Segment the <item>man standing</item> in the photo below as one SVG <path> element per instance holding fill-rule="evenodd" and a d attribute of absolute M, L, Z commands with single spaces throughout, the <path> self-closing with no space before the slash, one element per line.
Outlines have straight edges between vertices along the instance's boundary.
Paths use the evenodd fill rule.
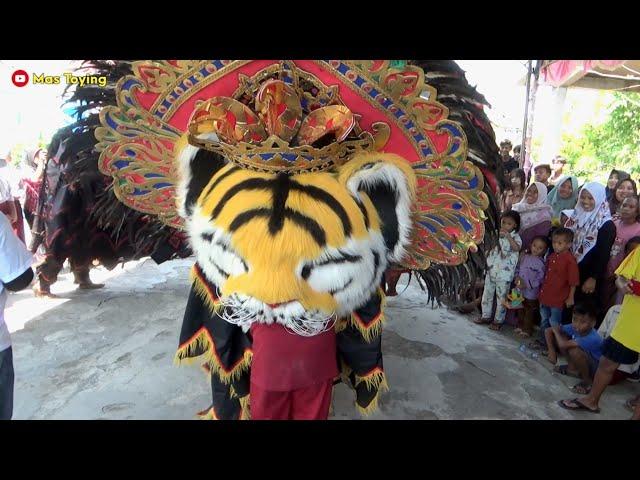
<path fill-rule="evenodd" d="M 518 162 L 510 155 L 512 148 L 512 144 L 510 140 L 505 140 L 500 143 L 500 152 L 501 158 L 503 165 L 505 178 L 509 175 L 511 171 L 519 167 Z"/>
<path fill-rule="evenodd" d="M 26 288 L 31 282 L 34 276 L 31 266 L 33 259 L 32 255 L 14 233 L 11 224 L 5 215 L 0 213 L 0 420 L 10 420 L 13 412 L 13 401 L 14 373 L 10 335 L 4 319 L 4 309 L 7 297 L 6 290 L 17 291 Z"/>
<path fill-rule="evenodd" d="M 521 168 L 520 166 L 521 161 L 521 145 L 518 145 L 513 148 L 513 154 L 514 160 L 519 164 L 517 165 Z"/>

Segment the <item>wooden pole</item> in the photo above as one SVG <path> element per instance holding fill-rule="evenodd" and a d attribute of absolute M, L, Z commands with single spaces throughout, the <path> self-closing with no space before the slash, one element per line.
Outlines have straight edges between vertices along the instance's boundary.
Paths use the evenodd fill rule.
<path fill-rule="evenodd" d="M 535 104 L 538 87 L 538 82 L 542 60 L 537 60 L 535 65 L 532 69 L 531 82 L 528 97 L 527 96 L 528 106 L 526 120 L 526 130 L 523 132 L 525 136 L 521 151 L 522 167 L 527 175 L 527 179 L 529 179 L 532 166 L 531 157 L 531 152 L 532 136 L 535 114 Z"/>
<path fill-rule="evenodd" d="M 523 168 L 526 151 L 526 136 L 528 119 L 528 115 L 530 99 L 531 76 L 532 74 L 532 60 L 529 59 L 527 69 L 526 89 L 525 100 L 525 106 L 524 119 L 522 131 L 521 148 L 520 156 L 519 161 L 519 168 Z"/>

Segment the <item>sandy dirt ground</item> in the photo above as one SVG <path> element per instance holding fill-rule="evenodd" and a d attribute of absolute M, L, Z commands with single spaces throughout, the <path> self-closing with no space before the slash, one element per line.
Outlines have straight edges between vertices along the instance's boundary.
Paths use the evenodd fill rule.
<path fill-rule="evenodd" d="M 197 412 L 210 404 L 209 382 L 200 368 L 174 366 L 173 359 L 189 287 L 188 274 L 192 259 L 171 261 L 159 266 L 147 259 L 129 263 L 110 272 L 100 269 L 92 271 L 93 281 L 105 281 L 106 288 L 92 291 L 76 291 L 69 273 L 63 274 L 52 289 L 61 299 L 35 299 L 31 290 L 10 294 L 5 317 L 12 335 L 16 376 L 14 419 L 194 419 Z M 388 299 L 387 320 L 383 335 L 384 359 L 390 390 L 381 396 L 379 410 L 368 419 L 628 419 L 631 414 L 624 407 L 625 400 L 635 393 L 640 393 L 640 385 L 627 382 L 609 388 L 603 398 L 601 415 L 565 411 L 556 405 L 559 399 L 576 397 L 568 388 L 578 380 L 554 374 L 546 360 L 529 358 L 518 350 L 519 342 L 508 331 L 496 332 L 472 323 L 470 318 L 447 310 L 429 306 L 423 293 L 415 285 L 403 286 L 402 279 L 398 289 L 400 296 Z M 343 384 L 334 389 L 333 419 L 361 419 L 353 405 L 352 391 Z"/>

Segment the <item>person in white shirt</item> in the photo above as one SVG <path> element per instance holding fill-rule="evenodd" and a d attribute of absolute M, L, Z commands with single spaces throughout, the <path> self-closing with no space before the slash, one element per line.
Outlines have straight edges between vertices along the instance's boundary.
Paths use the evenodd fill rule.
<path fill-rule="evenodd" d="M 598 332 L 603 339 L 607 339 L 614 328 L 623 305 L 613 305 L 608 311 L 602 323 L 598 329 Z M 610 384 L 616 384 L 635 373 L 640 366 L 640 358 L 635 364 L 621 364 L 615 372 Z"/>
<path fill-rule="evenodd" d="M 14 370 L 10 335 L 4 319 L 4 312 L 7 296 L 7 291 L 18 291 L 28 287 L 34 277 L 32 268 L 33 256 L 15 234 L 9 221 L 5 215 L 0 213 L 0 420 L 11 420 L 13 410 Z"/>

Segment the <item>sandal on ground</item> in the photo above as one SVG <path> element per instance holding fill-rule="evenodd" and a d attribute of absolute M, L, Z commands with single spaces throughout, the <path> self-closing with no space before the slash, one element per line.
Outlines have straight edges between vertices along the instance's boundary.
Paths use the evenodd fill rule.
<path fill-rule="evenodd" d="M 640 402 L 640 396 L 636 396 L 629 399 L 625 402 L 625 408 L 626 408 L 632 412 L 635 412 L 636 405 Z"/>
<path fill-rule="evenodd" d="M 572 373 L 568 371 L 568 365 L 564 364 L 566 365 L 562 365 L 556 366 L 553 370 L 554 372 L 559 374 L 576 378 L 580 378 L 579 375 Z"/>
<path fill-rule="evenodd" d="M 575 393 L 583 395 L 586 395 L 590 393 L 592 385 L 589 383 L 582 381 L 572 387 L 571 390 Z"/>
<path fill-rule="evenodd" d="M 37 287 L 34 287 L 33 290 L 34 293 L 37 298 L 45 298 L 56 299 L 60 298 L 60 297 L 52 293 L 48 290 L 43 290 Z"/>
<path fill-rule="evenodd" d="M 521 338 L 530 338 L 531 336 L 532 335 L 523 330 L 520 330 L 516 332 Z"/>
<path fill-rule="evenodd" d="M 501 330 L 501 329 L 503 325 L 502 323 L 492 322 L 489 324 L 489 328 L 492 330 L 497 331 Z"/>
<path fill-rule="evenodd" d="M 492 322 L 492 320 L 491 319 L 483 318 L 478 318 L 473 320 L 473 322 L 477 324 L 491 324 Z"/>
<path fill-rule="evenodd" d="M 584 410 L 590 413 L 599 414 L 600 412 L 600 408 L 592 409 L 585 405 L 577 398 L 573 399 L 567 400 L 560 400 L 558 403 L 559 406 L 564 409 L 574 411 Z M 568 402 L 574 405 L 569 405 Z"/>
<path fill-rule="evenodd" d="M 537 340 L 533 340 L 527 344 L 527 347 L 533 350 L 540 351 L 544 348 L 543 347 Z"/>

